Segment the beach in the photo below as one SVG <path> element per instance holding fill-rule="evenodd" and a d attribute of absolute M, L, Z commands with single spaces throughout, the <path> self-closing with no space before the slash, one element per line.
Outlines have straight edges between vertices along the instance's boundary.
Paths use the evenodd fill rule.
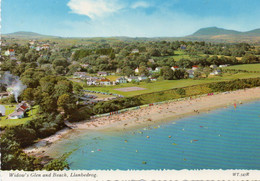
<path fill-rule="evenodd" d="M 165 122 L 170 120 L 179 119 L 185 116 L 198 114 L 202 113 L 206 113 L 214 109 L 222 107 L 234 106 L 234 109 L 245 102 L 256 100 L 260 99 L 260 87 L 255 87 L 257 88 L 246 89 L 229 92 L 222 93 L 211 95 L 207 95 L 200 97 L 195 98 L 191 97 L 184 100 L 173 102 L 157 105 L 146 107 L 140 109 L 128 111 L 120 114 L 111 115 L 111 116 L 97 118 L 89 120 L 76 123 L 70 123 L 68 124 L 72 129 L 67 128 L 56 133 L 56 134 L 41 140 L 36 144 L 23 150 L 27 153 L 36 156 L 44 156 L 45 151 L 43 150 L 50 148 L 52 144 L 62 139 L 66 139 L 66 135 L 69 135 L 73 133 L 73 131 L 78 130 L 105 131 L 114 130 L 135 129 L 133 128 L 149 125 L 158 124 L 161 122 Z"/>

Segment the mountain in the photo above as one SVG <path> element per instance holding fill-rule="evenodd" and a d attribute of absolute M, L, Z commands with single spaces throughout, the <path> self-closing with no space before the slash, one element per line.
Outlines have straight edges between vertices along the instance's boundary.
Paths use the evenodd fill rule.
<path fill-rule="evenodd" d="M 25 39 L 30 38 L 28 39 L 33 38 L 57 38 L 56 36 L 46 35 L 44 35 L 32 32 L 23 31 L 19 31 L 17 32 L 6 34 L 4 34 L 3 37 L 12 38 L 23 38 Z"/>
<path fill-rule="evenodd" d="M 207 27 L 209 28 L 205 28 L 199 29 L 199 30 L 192 34 L 192 36 L 196 36 L 211 35 L 213 36 L 216 35 L 230 34 L 237 35 L 241 33 L 241 32 L 233 30 L 228 30 L 223 28 L 211 27 Z"/>
<path fill-rule="evenodd" d="M 232 30 L 225 29 L 223 28 L 213 27 L 210 27 L 206 28 L 202 28 L 197 31 L 191 35 L 189 36 L 208 36 L 225 35 L 234 35 L 251 36 L 260 36 L 260 29 L 257 29 L 253 30 L 244 32 Z"/>

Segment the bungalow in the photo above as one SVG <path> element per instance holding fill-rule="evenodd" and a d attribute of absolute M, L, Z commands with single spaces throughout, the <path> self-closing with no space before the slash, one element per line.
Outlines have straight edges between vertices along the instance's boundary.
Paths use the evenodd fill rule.
<path fill-rule="evenodd" d="M 194 70 L 192 69 L 190 69 L 186 71 L 189 75 L 189 78 L 194 78 Z"/>
<path fill-rule="evenodd" d="M 106 55 L 100 55 L 100 58 L 108 58 L 108 56 Z"/>
<path fill-rule="evenodd" d="M 150 59 L 147 61 L 153 64 L 155 63 L 154 60 L 155 59 Z"/>
<path fill-rule="evenodd" d="M 136 54 L 134 53 L 139 53 L 139 50 L 137 49 L 133 49 L 131 53 Z"/>
<path fill-rule="evenodd" d="M 156 67 L 155 70 L 155 72 L 160 72 L 161 68 L 162 67 Z"/>
<path fill-rule="evenodd" d="M 5 50 L 5 55 L 8 56 L 15 56 L 15 50 L 14 49 L 10 49 L 6 51 Z"/>
<path fill-rule="evenodd" d="M 141 81 L 148 79 L 149 78 L 143 75 L 141 76 L 140 76 L 137 78 Z"/>
<path fill-rule="evenodd" d="M 107 72 L 103 72 L 101 71 L 96 74 L 99 76 L 107 76 L 109 74 Z"/>
<path fill-rule="evenodd" d="M 29 104 L 24 101 L 22 102 L 21 103 L 17 105 L 16 110 L 7 117 L 10 119 L 18 119 L 23 118 L 27 110 L 28 111 L 30 108 Z"/>
<path fill-rule="evenodd" d="M 149 72 L 150 73 L 153 71 L 152 68 L 148 67 L 150 68 L 147 68 L 147 69 Z"/>
<path fill-rule="evenodd" d="M 149 79 L 152 81 L 157 81 L 157 79 L 152 77 Z"/>
<path fill-rule="evenodd" d="M 138 77 L 134 76 L 131 76 L 127 78 L 128 82 L 134 81 L 139 82 L 139 81 Z"/>
<path fill-rule="evenodd" d="M 217 68 L 217 65 L 210 65 L 210 68 L 214 69 Z"/>
<path fill-rule="evenodd" d="M 179 67 L 177 66 L 173 66 L 170 68 L 174 71 L 179 69 Z"/>
<path fill-rule="evenodd" d="M 41 49 L 40 45 L 39 47 L 38 45 L 35 49 L 37 50 L 35 51 L 40 51 Z"/>
<path fill-rule="evenodd" d="M 87 85 L 91 86 L 92 85 L 98 85 L 99 83 L 98 84 L 97 79 L 90 78 L 88 79 L 87 80 Z"/>
<path fill-rule="evenodd" d="M 226 64 L 224 65 L 219 65 L 220 68 L 224 67 L 228 67 L 228 65 Z"/>
<path fill-rule="evenodd" d="M 103 79 L 99 80 L 100 85 L 104 85 L 107 86 L 111 85 L 111 81 L 110 80 L 105 78 L 106 79 Z"/>
<path fill-rule="evenodd" d="M 74 77 L 81 78 L 86 76 L 88 74 L 85 72 L 76 72 L 72 75 L 74 75 Z"/>
<path fill-rule="evenodd" d="M 7 92 L 3 92 L 1 93 L 0 94 L 0 99 L 5 98 L 9 96 L 9 93 Z"/>
<path fill-rule="evenodd" d="M 127 79 L 123 77 L 121 77 L 117 79 L 116 82 L 117 83 L 122 84 L 123 83 L 127 83 Z"/>
<path fill-rule="evenodd" d="M 214 71 L 209 74 L 212 75 L 220 75 L 221 73 L 221 71 L 219 70 L 214 70 Z"/>
<path fill-rule="evenodd" d="M 121 73 L 122 69 L 121 68 L 117 68 L 116 71 L 116 73 Z"/>
<path fill-rule="evenodd" d="M 136 68 L 135 71 L 135 73 L 139 73 L 139 68 Z"/>
<path fill-rule="evenodd" d="M 42 49 L 47 49 L 45 50 L 50 49 L 50 45 L 48 44 L 43 44 L 41 48 Z"/>
<path fill-rule="evenodd" d="M 79 65 L 83 68 L 86 68 L 90 65 L 88 64 L 81 64 Z"/>
<path fill-rule="evenodd" d="M 198 68 L 197 64 L 196 66 L 195 64 L 193 67 L 192 65 L 192 70 L 197 70 Z"/>

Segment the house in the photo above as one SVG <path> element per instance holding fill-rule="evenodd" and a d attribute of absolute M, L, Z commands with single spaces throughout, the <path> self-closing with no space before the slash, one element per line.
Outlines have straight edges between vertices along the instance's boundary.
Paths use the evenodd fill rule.
<path fill-rule="evenodd" d="M 157 79 L 152 77 L 149 79 L 152 81 L 157 81 Z"/>
<path fill-rule="evenodd" d="M 10 49 L 6 51 L 5 50 L 5 55 L 8 56 L 15 56 L 15 50 L 14 49 Z"/>
<path fill-rule="evenodd" d="M 190 69 L 186 71 L 189 75 L 189 78 L 194 78 L 194 70 L 192 69 Z"/>
<path fill-rule="evenodd" d="M 39 47 L 38 45 L 35 49 L 37 50 L 35 51 L 40 51 L 41 49 L 40 45 Z"/>
<path fill-rule="evenodd" d="M 13 56 L 9 58 L 11 59 L 9 60 L 13 60 L 16 61 L 18 59 L 14 56 Z"/>
<path fill-rule="evenodd" d="M 140 76 L 137 78 L 141 81 L 148 79 L 149 78 L 143 75 L 141 76 Z"/>
<path fill-rule="evenodd" d="M 160 72 L 161 68 L 162 67 L 156 67 L 155 70 L 155 72 Z"/>
<path fill-rule="evenodd" d="M 90 65 L 88 64 L 81 64 L 79 65 L 83 68 L 86 68 Z"/>
<path fill-rule="evenodd" d="M 75 72 L 73 75 L 78 78 L 82 78 L 88 75 L 87 74 L 86 72 Z"/>
<path fill-rule="evenodd" d="M 50 49 L 50 45 L 48 44 L 43 44 L 41 48 L 42 49 L 46 49 L 44 50 Z"/>
<path fill-rule="evenodd" d="M 9 96 L 9 93 L 7 92 L 3 92 L 1 93 L 0 94 L 0 99 L 5 98 Z"/>
<path fill-rule="evenodd" d="M 99 80 L 99 84 L 102 85 L 108 86 L 111 85 L 111 81 L 108 79 L 104 78 L 104 79 Z"/>
<path fill-rule="evenodd" d="M 182 50 L 186 50 L 187 46 L 185 45 L 181 45 L 180 48 Z"/>
<path fill-rule="evenodd" d="M 224 65 L 219 65 L 220 68 L 227 67 L 229 66 L 226 64 Z"/>
<path fill-rule="evenodd" d="M 101 56 L 99 57 L 104 59 L 109 57 L 106 55 L 99 55 Z"/>
<path fill-rule="evenodd" d="M 221 73 L 221 71 L 219 70 L 214 70 L 214 71 L 209 74 L 212 75 L 220 75 Z"/>
<path fill-rule="evenodd" d="M 174 71 L 179 69 L 179 67 L 177 66 L 173 66 L 170 68 Z"/>
<path fill-rule="evenodd" d="M 117 83 L 122 84 L 123 83 L 127 83 L 127 79 L 123 77 L 121 77 L 117 79 L 116 82 Z"/>
<path fill-rule="evenodd" d="M 133 49 L 131 53 L 136 54 L 134 53 L 139 53 L 139 50 L 137 49 Z"/>
<path fill-rule="evenodd" d="M 192 70 L 197 70 L 198 68 L 197 64 L 196 66 L 195 64 L 193 67 L 192 65 Z"/>
<path fill-rule="evenodd" d="M 27 110 L 28 111 L 30 108 L 29 104 L 24 101 L 19 104 L 17 106 L 14 112 L 9 115 L 8 118 L 9 119 L 20 119 L 24 117 Z"/>
<path fill-rule="evenodd" d="M 210 65 L 210 68 L 214 69 L 217 68 L 217 65 Z"/>
<path fill-rule="evenodd" d="M 153 64 L 155 63 L 154 60 L 155 59 L 150 59 L 147 61 Z"/>
<path fill-rule="evenodd" d="M 117 68 L 116 71 L 116 73 L 121 73 L 122 69 L 121 68 Z"/>
<path fill-rule="evenodd" d="M 139 81 L 138 77 L 134 76 L 131 76 L 127 78 L 128 82 L 134 81 L 139 82 Z"/>
<path fill-rule="evenodd" d="M 148 67 L 150 68 L 148 68 L 146 69 L 150 72 L 149 73 L 153 72 L 152 68 Z"/>
<path fill-rule="evenodd" d="M 135 71 L 135 73 L 139 73 L 139 68 L 136 68 Z"/>
<path fill-rule="evenodd" d="M 87 80 L 87 85 L 91 86 L 92 85 L 98 85 L 99 83 L 98 84 L 97 79 L 90 78 L 88 79 Z"/>
<path fill-rule="evenodd" d="M 103 72 L 101 71 L 96 74 L 99 76 L 107 76 L 109 74 L 107 72 Z"/>

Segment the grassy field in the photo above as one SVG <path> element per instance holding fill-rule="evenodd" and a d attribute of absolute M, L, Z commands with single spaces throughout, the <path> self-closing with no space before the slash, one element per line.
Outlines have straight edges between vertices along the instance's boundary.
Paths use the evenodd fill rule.
<path fill-rule="evenodd" d="M 5 119 L 9 116 L 8 115 L 15 111 L 16 105 L 12 106 L 14 107 L 10 107 L 10 105 L 4 105 L 6 109 L 6 113 L 4 117 L 0 117 L 1 121 L 0 119 L 0 125 L 1 129 L 3 127 L 10 127 L 20 125 L 25 123 L 34 118 L 35 118 L 35 114 L 38 110 L 38 106 L 35 106 L 29 111 L 27 113 L 28 116 L 21 119 Z"/>
<path fill-rule="evenodd" d="M 246 64 L 242 65 L 238 65 L 226 67 L 222 68 L 224 69 L 234 69 L 239 70 L 254 71 L 260 71 L 260 64 Z"/>
<path fill-rule="evenodd" d="M 84 89 L 91 90 L 113 93 L 119 94 L 127 97 L 148 93 L 165 90 L 176 88 L 184 87 L 193 85 L 197 85 L 206 83 L 224 81 L 236 79 L 241 78 L 249 78 L 260 77 L 260 75 L 256 73 L 239 73 L 235 74 L 225 73 L 222 77 L 218 76 L 213 77 L 211 78 L 207 78 L 199 80 L 188 79 L 178 80 L 164 80 L 151 83 L 148 83 L 142 82 L 139 84 L 135 84 L 131 83 L 116 85 L 117 86 L 97 87 L 88 87 Z M 135 91 L 129 92 L 125 92 L 114 90 L 118 88 L 122 88 L 124 87 L 138 87 L 147 88 L 144 90 Z"/>

